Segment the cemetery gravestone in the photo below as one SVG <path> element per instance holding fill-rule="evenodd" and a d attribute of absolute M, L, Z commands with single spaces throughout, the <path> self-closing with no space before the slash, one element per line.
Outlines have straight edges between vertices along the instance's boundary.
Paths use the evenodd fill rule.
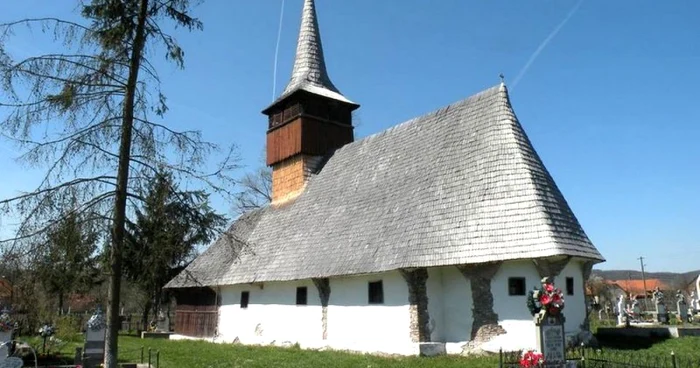
<path fill-rule="evenodd" d="M 555 289 L 553 284 L 548 278 L 542 279 L 542 286 L 539 290 L 535 289 L 528 294 L 527 304 L 530 311 L 533 316 L 536 327 L 536 339 L 538 348 L 544 358 L 544 364 L 548 367 L 566 367 L 566 352 L 565 348 L 566 338 L 564 326 L 565 318 L 562 312 L 564 305 L 563 293 L 559 289 Z"/>
<path fill-rule="evenodd" d="M 106 322 L 100 308 L 99 307 L 87 322 L 86 337 L 83 356 L 86 358 L 83 365 L 85 367 L 96 367 L 104 361 L 104 350 L 106 327 Z"/>
<path fill-rule="evenodd" d="M 6 359 L 2 360 L 0 360 L 0 368 L 21 368 L 23 367 L 24 363 L 22 359 L 18 357 L 7 357 Z"/>
<path fill-rule="evenodd" d="M 556 316 L 548 316 L 543 319 L 537 327 L 538 332 L 537 337 L 538 337 L 537 341 L 543 354 L 548 367 L 551 366 L 556 366 L 556 364 L 565 364 L 565 340 L 564 321 L 561 315 Z"/>
<path fill-rule="evenodd" d="M 631 308 L 633 315 L 634 318 L 638 320 L 639 320 L 641 315 L 641 311 L 640 302 L 635 298 L 632 303 L 632 307 Z"/>
<path fill-rule="evenodd" d="M 700 310 L 700 275 L 699 275 L 696 281 L 696 283 L 695 302 L 694 309 L 695 313 L 698 313 Z"/>
<path fill-rule="evenodd" d="M 619 300 L 617 306 L 617 311 L 618 325 L 622 325 L 626 323 L 627 321 L 627 314 L 626 316 L 627 307 L 626 300 L 624 295 L 620 295 Z"/>
<path fill-rule="evenodd" d="M 653 293 L 653 297 L 656 306 L 656 310 L 657 322 L 666 324 L 668 321 L 668 314 L 664 300 L 664 295 L 657 286 Z"/>
<path fill-rule="evenodd" d="M 10 345 L 12 341 L 12 336 L 14 328 L 14 323 L 11 318 L 7 310 L 3 310 L 2 314 L 0 314 L 0 344 L 2 344 L 0 347 L 0 364 L 8 358 L 9 350 Z"/>
<path fill-rule="evenodd" d="M 681 290 L 678 290 L 676 295 L 677 303 L 677 308 L 678 318 L 681 322 L 685 322 L 688 321 L 688 306 L 684 295 Z"/>
<path fill-rule="evenodd" d="M 169 332 L 170 330 L 170 323 L 169 318 L 167 313 L 163 313 L 162 311 L 159 311 L 157 315 L 158 317 L 156 328 L 156 332 Z"/>

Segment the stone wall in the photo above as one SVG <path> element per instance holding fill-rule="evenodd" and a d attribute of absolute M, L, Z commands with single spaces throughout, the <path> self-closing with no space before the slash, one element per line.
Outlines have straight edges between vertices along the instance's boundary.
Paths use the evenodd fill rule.
<path fill-rule="evenodd" d="M 493 296 L 491 288 L 491 281 L 501 265 L 502 262 L 495 262 L 482 264 L 457 266 L 458 268 L 471 285 L 472 298 L 473 304 L 473 319 L 471 335 L 472 342 L 477 343 L 486 342 L 496 336 L 507 333 L 498 323 L 498 315 L 494 312 Z"/>
<path fill-rule="evenodd" d="M 318 166 L 322 160 L 322 156 L 312 156 L 300 154 L 273 165 L 272 170 L 272 203 L 277 204 L 291 200 L 297 197 L 302 192 L 309 177 L 318 170 Z"/>
<path fill-rule="evenodd" d="M 541 278 L 548 277 L 553 278 L 559 275 L 561 272 L 567 265 L 572 258 L 568 256 L 562 259 L 558 260 L 546 259 L 533 259 L 533 262 Z"/>
<path fill-rule="evenodd" d="M 428 272 L 426 268 L 418 268 L 416 269 L 402 269 L 401 273 L 405 280 L 408 286 L 408 296 L 410 320 L 410 333 L 411 341 L 416 342 L 430 342 L 429 322 L 430 318 L 428 308 L 427 286 Z"/>
<path fill-rule="evenodd" d="M 327 339 L 328 324 L 328 304 L 331 292 L 329 278 L 320 278 L 318 279 L 313 279 L 313 283 L 314 283 L 318 291 L 321 304 L 322 308 L 322 339 L 325 340 Z"/>

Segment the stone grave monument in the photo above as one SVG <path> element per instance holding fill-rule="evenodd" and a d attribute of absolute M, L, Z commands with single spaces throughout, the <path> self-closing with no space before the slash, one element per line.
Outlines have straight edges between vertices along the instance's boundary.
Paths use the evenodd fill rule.
<path fill-rule="evenodd" d="M 688 316 L 688 305 L 685 296 L 681 290 L 677 290 L 676 296 L 677 302 L 677 317 L 680 322 L 684 323 L 689 321 Z"/>
<path fill-rule="evenodd" d="M 627 302 L 625 294 L 620 295 L 616 308 L 617 312 L 617 324 L 622 325 L 629 326 L 630 321 L 630 317 Z"/>
<path fill-rule="evenodd" d="M 104 361 L 104 349 L 106 329 L 106 322 L 100 307 L 98 307 L 87 323 L 86 330 L 86 337 L 83 352 L 83 367 L 90 368 L 99 366 Z"/>
<path fill-rule="evenodd" d="M 700 275 L 699 275 L 696 281 L 696 288 L 694 301 L 694 305 L 693 310 L 694 308 L 694 313 L 700 313 Z"/>
<path fill-rule="evenodd" d="M 5 359 L 0 361 L 0 368 L 21 368 L 25 365 L 22 359 L 18 357 L 8 357 Z"/>
<path fill-rule="evenodd" d="M 2 364 L 8 357 L 13 338 L 13 333 L 15 326 L 14 322 L 11 318 L 9 311 L 10 310 L 4 309 L 0 314 L 0 367 L 2 367 Z"/>
<path fill-rule="evenodd" d="M 164 313 L 161 309 L 157 314 L 157 321 L 155 329 L 155 332 L 158 332 L 165 333 L 170 331 L 170 322 L 169 318 L 168 313 Z"/>
<path fill-rule="evenodd" d="M 635 297 L 633 301 L 632 302 L 631 308 L 633 320 L 634 319 L 638 321 L 641 319 L 641 308 L 639 300 Z"/>
<path fill-rule="evenodd" d="M 698 313 L 698 309 L 700 309 L 698 305 L 698 297 L 695 292 L 696 291 L 692 291 L 690 295 L 690 305 L 691 313 L 694 314 Z"/>
<path fill-rule="evenodd" d="M 528 295 L 527 301 L 527 305 L 533 317 L 536 328 L 536 338 L 537 346 L 544 359 L 544 364 L 548 367 L 566 367 L 566 352 L 565 348 L 566 338 L 564 326 L 565 318 L 562 312 L 564 305 L 564 300 L 562 291 L 555 288 L 550 278 L 543 278 L 541 288 L 532 290 Z"/>
<path fill-rule="evenodd" d="M 668 317 L 669 313 L 666 303 L 665 298 L 665 294 L 657 286 L 652 295 L 652 299 L 655 303 L 656 319 L 658 323 L 666 324 L 670 322 Z"/>
<path fill-rule="evenodd" d="M 660 291 L 659 287 L 656 287 L 652 295 L 655 303 L 656 308 L 656 312 L 657 322 L 664 324 L 668 323 L 668 311 L 666 307 L 664 299 L 664 295 L 662 291 Z"/>

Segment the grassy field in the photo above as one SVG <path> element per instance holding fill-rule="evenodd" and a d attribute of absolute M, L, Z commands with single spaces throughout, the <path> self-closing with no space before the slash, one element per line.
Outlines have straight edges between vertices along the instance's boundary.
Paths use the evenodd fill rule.
<path fill-rule="evenodd" d="M 374 356 L 328 351 L 312 351 L 293 348 L 256 347 L 238 345 L 227 345 L 215 344 L 197 341 L 142 340 L 134 337 L 121 337 L 120 342 L 120 357 L 130 361 L 137 361 L 140 357 L 140 346 L 151 347 L 152 351 L 160 350 L 160 368 L 223 368 L 284 367 L 295 368 L 318 367 L 341 367 L 354 368 L 397 367 L 416 368 L 420 367 L 471 368 L 489 366 L 494 367 L 498 362 L 497 357 L 481 359 L 453 357 L 425 358 L 412 357 L 398 358 L 386 358 Z"/>
<path fill-rule="evenodd" d="M 300 368 L 313 367 L 353 367 L 371 368 L 383 367 L 392 368 L 396 367 L 409 368 L 427 367 L 436 368 L 456 368 L 497 367 L 498 357 L 477 358 L 459 357 L 448 357 L 430 358 L 408 357 L 395 358 L 327 351 L 311 351 L 294 348 L 254 347 L 239 345 L 214 344 L 198 341 L 174 341 L 155 339 L 142 339 L 131 336 L 121 336 L 119 344 L 121 361 L 138 362 L 141 358 L 141 351 L 143 346 L 146 361 L 148 356 L 148 349 L 150 347 L 154 364 L 156 351 L 160 352 L 160 368 L 229 368 L 280 367 Z M 700 338 L 691 337 L 672 339 L 656 344 L 648 349 L 633 351 L 616 351 L 606 350 L 607 354 L 626 356 L 653 356 L 668 357 L 672 351 L 679 357 L 686 357 L 700 360 Z M 65 354 L 72 355 L 81 340 L 77 338 L 66 342 L 60 350 Z M 39 339 L 27 339 L 32 345 L 39 349 L 41 345 Z"/>

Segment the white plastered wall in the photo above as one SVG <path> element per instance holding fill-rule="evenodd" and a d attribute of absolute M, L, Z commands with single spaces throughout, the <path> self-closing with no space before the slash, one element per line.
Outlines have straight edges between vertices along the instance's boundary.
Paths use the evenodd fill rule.
<path fill-rule="evenodd" d="M 582 261 L 574 259 L 572 259 L 554 280 L 556 287 L 561 289 L 564 293 L 565 305 L 564 314 L 566 318 L 565 325 L 565 330 L 567 334 L 571 334 L 578 333 L 587 313 L 585 303 L 584 286 Z M 568 295 L 566 288 L 566 277 L 573 277 L 573 295 Z"/>
<path fill-rule="evenodd" d="M 258 285 L 239 285 L 223 287 L 221 291 L 221 305 L 219 309 L 219 336 L 216 340 L 222 342 L 230 342 L 236 339 L 245 344 L 298 344 L 305 349 L 327 346 L 331 348 L 366 352 L 381 352 L 410 355 L 418 352 L 418 345 L 411 342 L 407 284 L 398 271 L 379 274 L 337 278 L 330 278 L 331 293 L 327 313 L 327 340 L 323 340 L 322 309 L 317 289 L 311 281 L 263 283 L 262 288 Z M 382 280 L 384 293 L 384 304 L 370 305 L 368 301 L 368 282 Z M 306 286 L 308 291 L 308 305 L 296 306 L 296 290 L 297 286 Z M 240 308 L 241 291 L 250 291 L 249 308 Z"/>
<path fill-rule="evenodd" d="M 263 344 L 287 342 L 293 343 L 298 342 L 320 340 L 322 336 L 321 307 L 317 289 L 309 279 L 296 282 L 279 282 L 250 285 L 236 285 L 221 288 L 221 305 L 219 309 L 219 338 L 225 342 L 229 342 L 238 338 L 242 343 L 255 344 Z M 307 286 L 307 297 L 308 305 L 296 305 L 296 291 L 299 286 Z M 242 291 L 249 291 L 249 303 L 247 308 L 241 308 L 240 301 Z"/>
<path fill-rule="evenodd" d="M 404 354 L 417 354 L 417 345 L 411 342 L 410 335 L 410 319 L 408 303 L 408 287 L 405 280 L 397 270 L 387 273 L 330 279 L 331 292 L 328 310 L 328 343 L 333 347 L 368 352 L 382 351 L 387 353 Z M 368 305 L 368 282 L 382 280 L 384 293 L 384 304 Z"/>
<path fill-rule="evenodd" d="M 530 313 L 526 305 L 526 295 L 510 296 L 508 288 L 508 279 L 512 277 L 525 277 L 525 293 L 540 285 L 540 277 L 532 261 L 528 260 L 504 262 L 492 279 L 491 284 L 495 312 L 498 316 L 500 325 L 506 330 L 506 334 L 498 336 L 482 346 L 486 351 L 511 350 L 520 350 L 526 348 L 535 348 L 536 342 L 535 327 Z"/>

